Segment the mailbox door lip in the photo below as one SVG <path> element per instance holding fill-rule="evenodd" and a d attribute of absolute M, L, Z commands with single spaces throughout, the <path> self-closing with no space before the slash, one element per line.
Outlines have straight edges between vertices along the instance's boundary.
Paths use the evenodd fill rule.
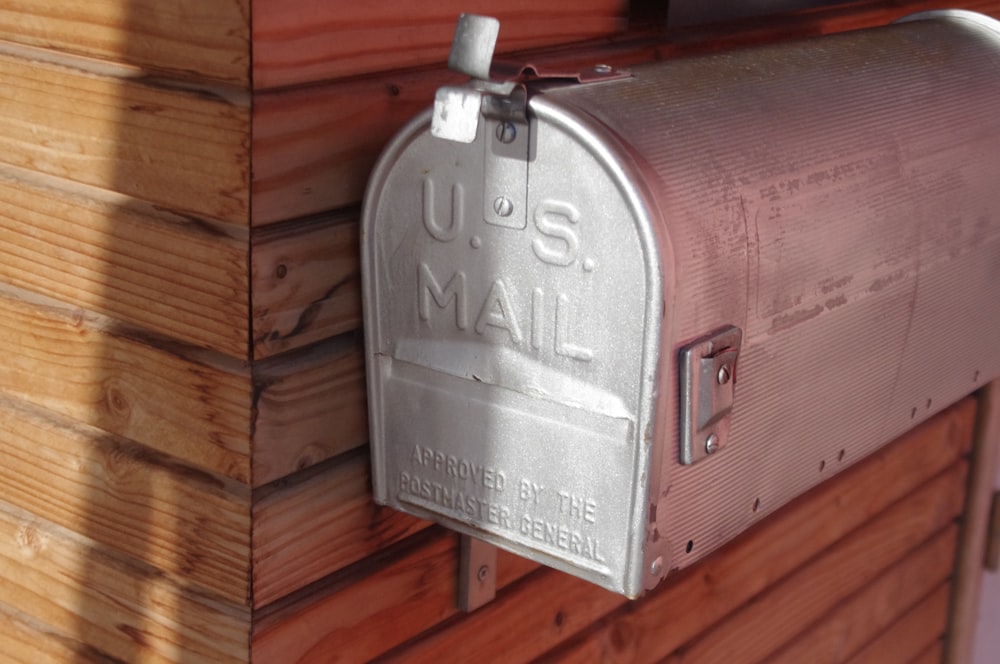
<path fill-rule="evenodd" d="M 533 122 L 549 124 L 564 132 L 596 159 L 604 174 L 619 190 L 632 215 L 632 221 L 643 252 L 646 285 L 649 295 L 644 313 L 644 336 L 636 428 L 632 470 L 633 497 L 628 513 L 629 538 L 623 577 L 602 577 L 539 550 L 531 550 L 531 558 L 634 598 L 655 585 L 669 568 L 663 558 L 670 550 L 665 539 L 654 545 L 653 525 L 648 516 L 657 503 L 661 476 L 660 457 L 673 451 L 669 441 L 657 441 L 657 434 L 671 429 L 667 420 L 656 426 L 657 419 L 663 419 L 661 379 L 672 365 L 672 350 L 663 342 L 669 338 L 669 303 L 673 293 L 674 274 L 667 266 L 672 265 L 670 243 L 648 180 L 652 170 L 604 125 L 576 106 L 548 98 L 541 92 L 529 99 L 529 116 Z M 373 442 L 383 439 L 382 414 L 386 406 L 379 379 L 380 350 L 383 333 L 380 324 L 376 237 L 378 232 L 378 203 L 397 160 L 421 134 L 430 131 L 432 108 L 417 115 L 392 138 L 377 160 L 366 189 L 361 218 L 362 287 L 366 369 L 373 470 L 372 477 L 374 499 L 377 504 L 390 504 L 388 480 L 377 469 L 386 467 L 385 446 Z M 526 552 L 513 549 L 500 537 L 437 514 L 433 518 L 458 531 L 475 536 L 524 556 Z M 653 572 L 648 562 L 660 558 Z"/>

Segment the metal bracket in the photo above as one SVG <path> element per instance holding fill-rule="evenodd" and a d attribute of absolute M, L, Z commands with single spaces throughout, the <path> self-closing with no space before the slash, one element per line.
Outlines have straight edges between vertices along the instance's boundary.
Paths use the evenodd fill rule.
<path fill-rule="evenodd" d="M 734 388 L 736 380 L 736 366 L 743 332 L 735 326 L 727 326 L 682 348 L 679 357 L 680 399 L 680 463 L 690 465 L 716 453 L 728 444 L 729 421 L 734 399 Z"/>
<path fill-rule="evenodd" d="M 470 612 L 493 600 L 496 592 L 496 583 L 497 551 L 496 547 L 476 538 L 466 535 L 461 535 L 458 586 L 458 608 L 465 612 Z"/>

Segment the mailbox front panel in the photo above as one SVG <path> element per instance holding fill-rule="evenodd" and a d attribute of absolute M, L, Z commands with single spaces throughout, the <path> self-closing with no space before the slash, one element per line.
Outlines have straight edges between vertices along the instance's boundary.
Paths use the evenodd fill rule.
<path fill-rule="evenodd" d="M 603 145 L 579 126 L 567 128 L 554 121 L 519 125 L 523 152 L 509 156 L 494 123 L 481 122 L 476 141 L 466 145 L 431 137 L 426 116 L 399 137 L 373 182 L 384 191 L 367 219 L 364 242 L 368 252 L 369 342 L 373 426 L 376 438 L 375 490 L 378 501 L 429 517 L 623 592 L 641 591 L 626 585 L 643 556 L 645 495 L 651 461 L 651 430 L 662 307 L 661 269 L 641 197 L 622 174 L 607 171 Z M 504 173 L 511 209 L 504 217 L 484 208 L 484 190 L 497 184 L 489 171 Z"/>
<path fill-rule="evenodd" d="M 471 144 L 432 137 L 427 115 L 415 121 L 390 146 L 373 175 L 365 207 L 363 241 L 374 482 L 377 501 L 438 521 L 633 597 L 674 569 L 687 566 L 784 504 L 1000 374 L 1000 296 L 1000 31 L 991 19 L 960 12 L 926 15 L 885 28 L 653 64 L 614 81 L 529 87 L 526 120 L 483 117 Z"/>

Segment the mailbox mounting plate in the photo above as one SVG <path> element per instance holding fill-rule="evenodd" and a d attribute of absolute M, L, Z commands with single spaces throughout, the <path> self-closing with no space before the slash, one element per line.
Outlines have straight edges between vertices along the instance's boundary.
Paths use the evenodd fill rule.
<path fill-rule="evenodd" d="M 679 357 L 680 387 L 680 460 L 682 464 L 689 465 L 713 455 L 725 447 L 728 442 L 729 422 L 733 404 L 737 361 L 743 332 L 735 326 L 728 326 L 681 348 Z"/>

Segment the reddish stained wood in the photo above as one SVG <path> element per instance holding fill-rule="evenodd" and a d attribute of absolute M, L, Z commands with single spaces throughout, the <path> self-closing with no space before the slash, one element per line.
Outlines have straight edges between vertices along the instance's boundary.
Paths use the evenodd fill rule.
<path fill-rule="evenodd" d="M 440 0 L 430 5 L 402 0 L 387 0 L 377 3 L 334 4 L 315 0 L 253 0 L 253 80 L 255 89 L 285 87 L 333 78 L 446 61 L 457 18 L 462 12 L 495 16 L 502 20 L 497 52 L 573 41 L 623 31 L 627 24 L 628 4 L 625 0 L 578 0 L 572 3 L 539 4 L 530 0 Z"/>

